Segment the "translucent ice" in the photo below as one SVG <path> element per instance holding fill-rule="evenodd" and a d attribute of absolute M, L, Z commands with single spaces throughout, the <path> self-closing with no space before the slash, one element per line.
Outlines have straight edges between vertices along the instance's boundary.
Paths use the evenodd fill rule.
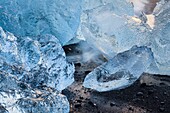
<path fill-rule="evenodd" d="M 43 94 L 43 96 L 36 98 L 25 98 L 21 99 L 17 102 L 18 106 L 18 107 L 15 108 L 21 107 L 17 110 L 20 111 L 17 113 L 69 113 L 69 103 L 67 99 L 64 95 L 60 94 L 53 94 L 54 92 L 51 93 Z"/>
<path fill-rule="evenodd" d="M 83 84 L 84 87 L 89 88 L 96 90 L 100 92 L 113 90 L 117 89 L 121 89 L 126 87 L 130 85 L 135 82 L 148 67 L 151 64 L 153 57 L 151 50 L 149 48 L 142 46 L 143 47 L 138 47 L 134 46 L 133 48 L 129 50 L 122 53 L 117 54 L 114 58 L 110 60 L 106 63 L 96 68 L 96 69 L 86 76 L 85 80 Z"/>
<path fill-rule="evenodd" d="M 166 2 L 163 6 L 160 11 L 155 14 L 155 27 L 152 33 L 151 38 L 151 47 L 154 54 L 155 62 L 154 61 L 150 67 L 147 72 L 150 73 L 157 74 L 170 75 L 170 42 L 170 1 L 168 2 Z"/>
<path fill-rule="evenodd" d="M 73 73 L 74 75 L 74 66 L 71 64 L 67 63 L 66 59 L 65 54 L 57 38 L 51 35 L 45 35 L 34 37 L 34 40 L 28 37 L 17 38 L 13 35 L 7 32 L 4 32 L 1 27 L 0 32 L 0 41 L 2 42 L 0 48 L 0 70 L 7 73 L 14 75 L 21 81 L 27 83 L 29 83 L 32 87 L 36 87 L 45 85 L 54 88 L 56 88 L 56 90 L 61 91 L 71 84 L 74 80 Z"/>
<path fill-rule="evenodd" d="M 70 0 L 72 1 L 66 0 L 0 0 L 0 26 L 4 28 L 6 30 L 13 33 L 16 36 L 36 36 L 44 34 L 51 34 L 57 37 L 63 45 L 67 42 L 74 37 L 78 27 L 80 19 L 82 0 Z"/>
<path fill-rule="evenodd" d="M 47 87 L 43 87 L 40 89 L 33 89 L 28 85 L 17 80 L 16 77 L 10 74 L 5 73 L 1 71 L 0 72 L 0 89 L 1 87 L 0 94 L 0 103 L 4 108 L 5 109 L 0 109 L 0 112 L 4 112 L 3 111 L 11 113 L 68 113 L 69 111 L 69 104 L 67 99 L 64 95 L 60 94 L 52 89 L 51 89 Z"/>
<path fill-rule="evenodd" d="M 43 35 L 31 38 L 27 37 L 23 37 L 17 38 L 13 34 L 4 31 L 0 27 L 0 104 L 3 108 L 2 110 L 0 107 L 0 112 L 19 113 L 69 113 L 69 103 L 67 98 L 63 95 L 59 93 L 74 81 L 73 75 L 74 71 L 74 65 L 67 63 L 66 59 L 65 54 L 58 40 L 55 36 L 49 35 Z"/>
<path fill-rule="evenodd" d="M 156 74 L 170 75 L 170 53 L 169 36 L 170 38 L 169 30 L 170 22 L 169 24 L 170 12 L 169 14 L 170 8 L 170 2 L 166 0 L 161 0 L 161 3 L 158 3 L 156 8 L 154 10 L 155 3 L 153 4 L 148 2 L 148 4 L 152 5 L 152 8 L 148 6 L 149 10 L 148 14 L 152 14 L 152 10 L 154 9 L 153 15 L 146 15 L 140 12 L 147 12 L 147 8 L 143 2 L 139 13 L 141 17 L 138 18 L 133 16 L 134 15 L 133 10 L 134 10 L 131 4 L 126 0 L 101 0 L 96 2 L 95 0 L 85 0 L 83 9 L 83 13 L 81 17 L 81 24 L 78 31 L 78 36 L 87 41 L 91 46 L 96 48 L 102 52 L 109 59 L 121 52 L 128 50 L 135 45 L 140 46 L 146 46 L 150 48 L 154 55 L 154 60 L 146 71 L 147 73 Z M 139 7 L 135 6 L 135 10 L 136 12 Z M 149 18 L 152 17 L 152 19 Z"/>
<path fill-rule="evenodd" d="M 89 43 L 93 46 L 97 48 L 110 58 L 112 58 L 115 54 L 128 50 L 135 45 L 146 45 L 148 41 L 147 34 L 147 27 L 143 26 L 143 27 L 138 25 L 143 24 L 138 22 L 134 21 L 138 19 L 132 17 L 134 13 L 133 12 L 133 8 L 131 4 L 125 0 L 111 0 L 113 1 L 102 0 L 102 2 L 97 6 L 93 5 L 94 7 L 87 5 L 84 9 L 88 9 L 89 10 L 84 10 L 84 13 L 81 18 L 82 23 L 81 24 L 81 31 L 84 37 L 87 41 Z M 93 2 L 87 0 L 87 4 L 93 4 Z"/>

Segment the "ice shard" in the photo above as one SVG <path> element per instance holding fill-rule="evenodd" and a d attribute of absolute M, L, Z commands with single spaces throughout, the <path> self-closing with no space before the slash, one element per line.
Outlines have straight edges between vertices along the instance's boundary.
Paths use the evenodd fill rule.
<path fill-rule="evenodd" d="M 87 75 L 84 81 L 83 85 L 84 87 L 93 89 L 98 91 L 101 92 L 113 90 L 120 89 L 124 88 L 130 85 L 135 82 L 148 67 L 151 63 L 153 59 L 153 55 L 150 49 L 144 46 L 139 47 L 135 46 L 129 50 L 122 53 L 117 54 L 115 57 L 102 65 L 98 67 L 93 71 Z"/>
<path fill-rule="evenodd" d="M 82 0 L 70 0 L 72 1 L 64 0 L 1 0 L 0 3 L 0 26 L 4 28 L 3 29 L 13 33 L 15 36 L 19 36 L 23 37 L 28 36 L 36 36 L 44 34 L 51 34 L 57 37 L 60 41 L 63 46 L 65 44 L 74 37 L 76 32 L 79 25 L 81 12 L 82 2 Z"/>
<path fill-rule="evenodd" d="M 5 33 L 1 27 L 0 32 L 0 39 L 1 43 L 0 50 L 0 70 L 7 73 L 14 75 L 21 81 L 29 84 L 33 87 L 36 87 L 45 85 L 49 87 L 55 88 L 56 90 L 61 91 L 71 84 L 74 80 L 73 73 L 74 75 L 74 65 L 70 64 L 66 61 L 66 57 L 63 49 L 58 40 L 55 36 L 49 35 L 45 35 L 34 37 L 34 40 L 28 37 L 17 38 L 13 35 L 10 33 L 6 32 Z"/>
<path fill-rule="evenodd" d="M 68 113 L 69 111 L 69 103 L 66 97 L 53 89 L 48 87 L 42 87 L 39 89 L 32 89 L 29 85 L 19 81 L 18 80 L 15 76 L 15 75 L 8 74 L 1 71 L 0 72 L 0 89 L 1 87 L 0 94 L 0 103 L 2 107 L 3 105 L 3 109 L 0 108 L 0 112 L 19 113 Z"/>

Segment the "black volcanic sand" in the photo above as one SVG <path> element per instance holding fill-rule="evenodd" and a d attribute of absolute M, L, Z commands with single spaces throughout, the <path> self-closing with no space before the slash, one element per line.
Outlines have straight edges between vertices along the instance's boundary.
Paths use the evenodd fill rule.
<path fill-rule="evenodd" d="M 63 90 L 63 94 L 66 95 L 70 103 L 70 113 L 170 113 L 170 77 L 166 76 L 158 75 L 153 75 L 143 74 L 143 75 L 140 80 L 136 81 L 134 84 L 129 87 L 125 89 L 119 90 L 100 93 L 93 90 L 84 88 L 82 85 L 84 79 L 86 75 L 99 65 L 101 65 L 95 62 L 91 61 L 84 63 L 81 62 L 81 56 L 82 52 L 78 45 L 68 45 L 70 46 L 65 46 L 64 49 L 67 55 L 68 61 L 76 63 L 75 64 L 76 71 L 75 74 L 75 82 L 70 86 L 67 89 Z M 105 59 L 101 57 L 102 60 L 105 61 Z M 142 79 L 145 78 L 144 80 Z M 145 82 L 140 82 L 143 81 Z"/>

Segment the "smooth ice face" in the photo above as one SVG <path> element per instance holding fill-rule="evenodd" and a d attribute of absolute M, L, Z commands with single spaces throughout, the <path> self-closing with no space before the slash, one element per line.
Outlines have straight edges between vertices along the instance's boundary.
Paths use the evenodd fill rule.
<path fill-rule="evenodd" d="M 5 110 L 1 111 L 1 109 L 0 108 L 0 112 L 7 111 L 5 112 L 14 113 L 69 113 L 69 103 L 67 99 L 64 95 L 60 94 L 52 89 L 48 87 L 43 87 L 40 89 L 33 89 L 26 84 L 17 80 L 15 76 L 10 74 L 5 73 L 1 71 L 0 72 L 0 89 L 1 87 L 0 96 L 0 102 L 1 106 L 3 106 Z"/>
<path fill-rule="evenodd" d="M 140 47 L 136 47 L 136 46 L 131 49 L 122 53 L 117 54 L 114 58 L 110 60 L 106 63 L 96 68 L 96 69 L 86 76 L 86 77 L 83 84 L 84 87 L 93 89 L 98 91 L 101 92 L 113 90 L 120 89 L 124 88 L 130 85 L 135 82 L 148 67 L 151 63 L 153 58 L 152 53 L 150 49 L 144 46 Z"/>
<path fill-rule="evenodd" d="M 28 36 L 36 36 L 44 34 L 51 34 L 57 37 L 60 41 L 63 46 L 65 44 L 74 37 L 80 22 L 80 16 L 81 12 L 82 0 L 70 0 L 72 1 L 66 0 L 1 0 L 0 3 L 0 26 L 4 28 L 6 30 L 13 33 L 15 36 L 19 36 L 23 37 Z"/>
<path fill-rule="evenodd" d="M 170 75 L 170 42 L 170 9 L 170 2 L 166 2 L 158 13 L 155 18 L 155 27 L 152 33 L 151 38 L 152 36 L 151 40 L 152 50 L 154 54 L 155 62 L 152 63 L 152 64 L 147 71 L 149 73 L 157 74 Z"/>
<path fill-rule="evenodd" d="M 91 8 L 91 6 L 87 7 L 89 6 L 87 5 L 81 18 L 82 23 L 81 24 L 81 31 L 84 37 L 88 43 L 97 48 L 110 58 L 112 58 L 115 54 L 128 50 L 135 45 L 146 45 L 148 41 L 147 35 L 148 35 L 147 31 L 147 27 L 142 24 L 143 23 L 138 22 L 136 18 L 132 17 L 134 13 L 133 12 L 133 8 L 131 4 L 125 0 L 119 0 L 105 1 L 103 0 L 103 3 L 102 3 L 96 7 Z M 88 2 L 84 5 L 89 4 L 94 2 L 91 1 L 86 1 Z"/>
<path fill-rule="evenodd" d="M 74 80 L 73 73 L 74 75 L 74 66 L 71 64 L 67 63 L 64 51 L 61 46 L 57 38 L 51 35 L 46 35 L 34 37 L 34 40 L 28 37 L 21 38 L 17 38 L 7 32 L 6 33 L 1 29 L 0 28 L 1 38 L 0 40 L 2 43 L 0 47 L 0 70 L 7 73 L 14 75 L 21 81 L 30 84 L 32 88 L 33 87 L 46 86 L 54 88 L 59 91 L 61 91 L 71 84 Z"/>

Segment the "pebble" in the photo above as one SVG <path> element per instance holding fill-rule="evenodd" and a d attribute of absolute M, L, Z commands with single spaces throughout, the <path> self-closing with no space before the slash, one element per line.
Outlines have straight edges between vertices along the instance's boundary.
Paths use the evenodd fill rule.
<path fill-rule="evenodd" d="M 143 92 L 139 92 L 135 95 L 139 96 L 143 96 Z"/>
<path fill-rule="evenodd" d="M 114 102 L 111 102 L 110 105 L 112 107 L 116 105 Z"/>
<path fill-rule="evenodd" d="M 77 104 L 76 103 L 75 108 L 81 108 L 82 107 L 81 104 Z"/>
<path fill-rule="evenodd" d="M 95 104 L 92 104 L 94 103 L 90 101 L 87 103 L 93 106 L 95 106 Z"/>
<path fill-rule="evenodd" d="M 164 105 L 166 103 L 162 101 L 161 104 L 162 105 Z"/>
<path fill-rule="evenodd" d="M 160 108 L 159 109 L 160 112 L 164 112 L 165 110 L 166 109 L 162 107 Z"/>
<path fill-rule="evenodd" d="M 83 101 L 81 100 L 77 100 L 78 103 L 81 103 Z"/>
<path fill-rule="evenodd" d="M 129 107 L 130 112 L 131 111 L 133 111 L 135 110 L 131 107 Z"/>
<path fill-rule="evenodd" d="M 143 88 L 146 87 L 146 83 L 143 83 L 139 86 Z"/>
<path fill-rule="evenodd" d="M 153 90 L 149 90 L 148 93 L 148 95 L 150 95 L 154 93 L 154 91 Z"/>

